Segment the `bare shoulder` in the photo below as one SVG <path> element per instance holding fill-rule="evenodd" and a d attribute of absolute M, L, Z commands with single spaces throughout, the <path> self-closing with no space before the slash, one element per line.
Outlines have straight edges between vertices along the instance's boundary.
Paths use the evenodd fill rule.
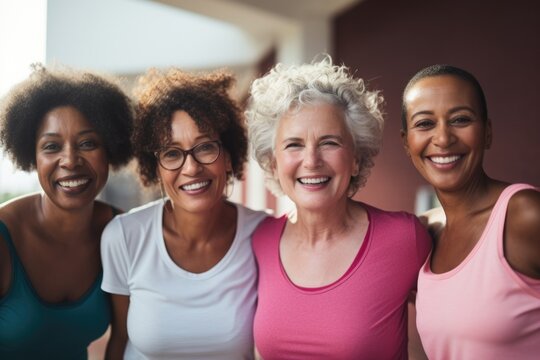
<path fill-rule="evenodd" d="M 534 224 L 539 224 L 540 214 L 540 191 L 532 189 L 526 189 L 515 193 L 509 201 L 507 214 L 510 220 L 517 222 L 521 225 L 531 225 L 531 221 Z"/>
<path fill-rule="evenodd" d="M 508 204 L 506 224 L 512 234 L 527 236 L 535 236 L 540 243 L 540 192 L 532 189 L 528 189 L 517 192 L 510 200 Z"/>
<path fill-rule="evenodd" d="M 35 202 L 35 198 L 40 194 L 33 194 L 31 195 L 27 195 L 10 200 L 4 203 L 0 204 L 0 220 L 7 228 L 10 234 L 11 242 L 16 241 L 17 237 L 16 235 L 23 223 L 20 219 L 24 219 L 24 224 L 27 224 L 28 214 L 30 214 L 32 207 Z M 0 296 L 4 295 L 9 288 L 11 280 L 11 267 L 12 262 L 7 241 L 4 237 L 4 234 L 0 234 Z"/>
<path fill-rule="evenodd" d="M 107 223 L 116 215 L 122 213 L 123 211 L 107 203 L 97 200 L 96 200 L 94 205 L 95 211 L 94 210 L 95 218 L 95 222 L 99 228 L 104 228 Z"/>
<path fill-rule="evenodd" d="M 446 224 L 446 216 L 443 207 L 438 207 L 429 210 L 425 212 L 418 217 L 420 221 L 428 230 L 431 236 L 436 239 Z"/>
<path fill-rule="evenodd" d="M 512 266 L 523 273 L 536 277 L 540 277 L 540 244 L 540 192 L 532 189 L 528 189 L 517 192 L 510 200 L 508 204 L 505 231 L 505 247 L 507 259 Z"/>
<path fill-rule="evenodd" d="M 17 224 L 19 219 L 23 219 L 28 220 L 28 214 L 35 208 L 36 198 L 40 196 L 39 192 L 32 194 L 26 195 L 12 199 L 4 203 L 0 204 L 0 221 L 4 222 L 9 229 L 16 224 Z"/>

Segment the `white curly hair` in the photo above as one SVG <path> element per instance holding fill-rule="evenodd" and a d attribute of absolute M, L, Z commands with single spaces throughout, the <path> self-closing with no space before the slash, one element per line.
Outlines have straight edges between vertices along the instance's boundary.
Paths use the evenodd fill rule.
<path fill-rule="evenodd" d="M 251 153 L 265 172 L 267 187 L 276 195 L 284 195 L 279 182 L 273 178 L 271 165 L 274 157 L 276 130 L 279 121 L 288 111 L 320 103 L 334 104 L 343 108 L 345 120 L 353 139 L 355 156 L 359 164 L 360 171 L 358 175 L 352 177 L 349 186 L 349 194 L 353 195 L 364 185 L 374 163 L 373 158 L 378 154 L 381 145 L 384 122 L 381 110 L 383 99 L 378 91 L 368 91 L 362 79 L 353 77 L 346 66 L 333 66 L 331 56 L 325 55 L 320 62 L 316 60 L 310 64 L 287 66 L 278 63 L 269 73 L 253 82 L 246 112 L 247 124 Z"/>

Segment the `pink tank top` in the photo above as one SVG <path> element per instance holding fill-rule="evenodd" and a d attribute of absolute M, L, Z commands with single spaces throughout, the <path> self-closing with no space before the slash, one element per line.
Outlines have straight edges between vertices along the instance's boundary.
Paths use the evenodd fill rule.
<path fill-rule="evenodd" d="M 540 281 L 529 278 L 513 270 L 505 259 L 503 251 L 503 238 L 506 212 L 509 199 L 517 192 L 524 189 L 534 189 L 531 185 L 515 184 L 505 188 L 493 209 L 487 224 L 477 244 L 461 264 L 449 272 L 438 274 L 431 273 L 429 256 L 419 274 L 417 302 L 417 326 L 426 353 L 431 360 L 505 359 L 540 359 Z"/>

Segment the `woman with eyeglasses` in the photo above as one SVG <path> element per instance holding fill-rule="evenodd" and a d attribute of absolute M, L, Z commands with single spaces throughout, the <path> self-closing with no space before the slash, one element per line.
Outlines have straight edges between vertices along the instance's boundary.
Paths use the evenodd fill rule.
<path fill-rule="evenodd" d="M 114 314 L 107 357 L 111 359 L 240 359 L 251 359 L 253 355 L 252 323 L 256 300 L 256 267 L 251 247 L 251 232 L 266 215 L 229 202 L 224 195 L 229 182 L 241 178 L 247 150 L 247 141 L 240 110 L 227 93 L 234 78 L 221 72 L 197 76 L 173 69 L 166 73 L 153 70 L 141 78 L 137 89 L 138 103 L 133 140 L 134 151 L 139 164 L 140 178 L 145 185 L 159 185 L 166 194 L 166 198 L 151 203 L 118 217 L 105 229 L 102 240 L 102 252 L 104 271 L 103 289 L 112 294 Z"/>

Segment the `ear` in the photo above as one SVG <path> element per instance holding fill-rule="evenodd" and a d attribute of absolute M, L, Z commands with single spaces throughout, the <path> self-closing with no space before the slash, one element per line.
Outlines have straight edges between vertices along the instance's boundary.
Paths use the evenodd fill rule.
<path fill-rule="evenodd" d="M 485 137 L 485 150 L 490 149 L 492 142 L 492 124 L 490 119 L 488 119 L 486 120 Z"/>
<path fill-rule="evenodd" d="M 277 181 L 278 181 L 277 162 L 276 164 L 275 157 L 272 157 L 272 159 L 270 163 L 270 167 L 272 174 L 273 178 Z"/>
<path fill-rule="evenodd" d="M 162 181 L 161 174 L 161 167 L 158 162 L 156 165 L 155 171 L 155 175 L 158 182 L 159 183 L 163 182 Z"/>
<path fill-rule="evenodd" d="M 409 158 L 411 157 L 410 153 L 409 148 L 407 137 L 407 133 L 404 129 L 400 130 L 400 133 L 403 144 L 404 149 L 406 153 Z"/>
<path fill-rule="evenodd" d="M 225 162 L 226 170 L 227 172 L 231 172 L 233 171 L 231 158 L 230 157 L 229 153 L 225 151 L 224 153 L 225 157 Z"/>
<path fill-rule="evenodd" d="M 358 176 L 360 172 L 360 168 L 362 160 L 360 159 L 355 159 L 354 161 L 351 175 L 354 177 Z"/>

